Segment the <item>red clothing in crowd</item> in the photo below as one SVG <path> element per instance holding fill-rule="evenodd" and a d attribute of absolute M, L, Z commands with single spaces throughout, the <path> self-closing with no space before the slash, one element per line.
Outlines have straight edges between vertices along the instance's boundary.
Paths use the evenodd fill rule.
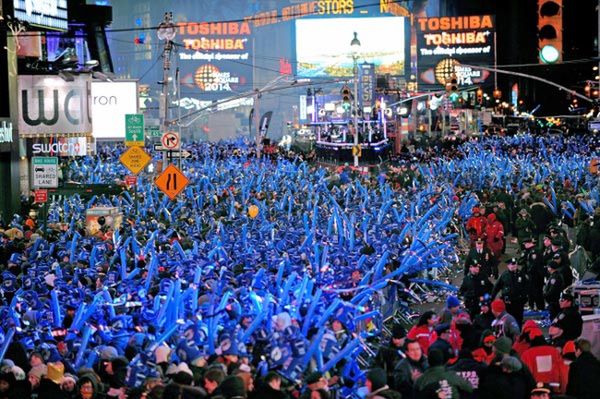
<path fill-rule="evenodd" d="M 502 224 L 496 220 L 496 215 L 492 213 L 493 214 L 488 215 L 485 229 L 486 235 L 486 241 L 487 247 L 491 250 L 495 257 L 499 257 L 502 251 L 504 243 L 503 244 L 504 233 Z"/>
<path fill-rule="evenodd" d="M 485 232 L 486 218 L 479 215 L 479 209 L 474 207 L 473 212 L 474 215 L 469 218 L 467 222 L 466 227 L 468 233 L 470 237 L 473 242 L 478 238 L 483 238 Z"/>
<path fill-rule="evenodd" d="M 438 339 L 436 332 L 432 329 L 425 325 L 421 326 L 414 325 L 407 334 L 407 338 L 417 341 L 421 347 L 423 353 L 427 354 L 430 345 Z"/>
<path fill-rule="evenodd" d="M 562 375 L 564 371 L 564 362 L 557 348 L 549 345 L 541 345 L 532 347 L 524 351 L 521 357 L 522 361 L 530 370 L 536 382 L 542 382 L 546 384 L 552 384 L 558 386 L 561 382 L 565 380 Z M 560 387 L 563 392 L 566 387 Z"/>

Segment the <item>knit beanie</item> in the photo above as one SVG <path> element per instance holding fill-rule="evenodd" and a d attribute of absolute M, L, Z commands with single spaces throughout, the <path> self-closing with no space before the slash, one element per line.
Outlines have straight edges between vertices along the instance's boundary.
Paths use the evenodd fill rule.
<path fill-rule="evenodd" d="M 446 304 L 448 309 L 461 306 L 460 305 L 460 301 L 457 297 L 453 296 L 448 296 Z"/>
<path fill-rule="evenodd" d="M 504 301 L 500 299 L 496 299 L 492 302 L 491 307 L 492 311 L 497 313 L 501 313 L 505 311 L 506 307 Z"/>
<path fill-rule="evenodd" d="M 507 337 L 503 336 L 499 338 L 498 338 L 493 345 L 493 346 L 496 350 L 496 352 L 503 354 L 509 354 L 511 350 L 512 346 L 512 340 Z"/>
<path fill-rule="evenodd" d="M 387 380 L 386 373 L 383 369 L 379 368 L 373 368 L 367 373 L 366 377 L 371 383 L 371 391 L 375 391 L 387 385 Z"/>

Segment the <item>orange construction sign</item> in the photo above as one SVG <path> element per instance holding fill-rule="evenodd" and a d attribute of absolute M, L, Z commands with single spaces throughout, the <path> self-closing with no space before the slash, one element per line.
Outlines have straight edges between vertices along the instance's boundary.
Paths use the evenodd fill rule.
<path fill-rule="evenodd" d="M 189 179 L 176 167 L 171 163 L 164 171 L 155 181 L 155 185 L 168 196 L 171 200 L 175 199 L 178 194 L 189 184 Z"/>

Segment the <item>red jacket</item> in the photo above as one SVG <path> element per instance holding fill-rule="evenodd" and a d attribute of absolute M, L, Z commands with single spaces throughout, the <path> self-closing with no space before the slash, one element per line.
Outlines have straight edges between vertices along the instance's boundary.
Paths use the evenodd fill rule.
<path fill-rule="evenodd" d="M 493 214 L 488 215 L 487 222 L 485 229 L 486 235 L 486 243 L 489 249 L 491 250 L 495 257 L 500 257 L 503 246 L 504 233 L 502 224 L 496 220 L 496 215 L 492 213 Z"/>
<path fill-rule="evenodd" d="M 521 359 L 527 366 L 530 370 L 536 382 L 542 382 L 548 384 L 552 383 L 557 385 L 566 379 L 562 375 L 564 372 L 563 360 L 557 348 L 549 345 L 542 345 L 529 348 L 523 352 Z M 559 389 L 564 390 L 564 386 Z"/>
<path fill-rule="evenodd" d="M 407 338 L 417 341 L 421 347 L 423 353 L 427 354 L 430 345 L 438 339 L 437 335 L 434 330 L 430 330 L 428 326 L 418 326 L 414 325 L 407 334 Z"/>
<path fill-rule="evenodd" d="M 472 239 L 483 238 L 485 232 L 486 218 L 483 216 L 471 216 L 468 220 L 466 226 L 467 231 L 471 238 Z"/>

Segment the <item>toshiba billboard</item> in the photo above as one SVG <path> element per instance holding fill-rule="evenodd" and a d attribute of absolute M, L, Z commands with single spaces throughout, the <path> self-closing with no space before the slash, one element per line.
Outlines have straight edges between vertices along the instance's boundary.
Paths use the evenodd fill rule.
<path fill-rule="evenodd" d="M 97 139 L 123 139 L 125 136 L 125 114 L 138 114 L 138 85 L 137 81 L 115 81 L 113 82 L 92 82 L 91 89 L 91 107 L 93 131 L 93 136 Z"/>
<path fill-rule="evenodd" d="M 494 46 L 495 24 L 494 15 L 474 15 L 472 16 L 416 18 L 417 38 L 417 57 L 420 84 L 431 85 L 445 85 L 447 79 L 456 74 L 458 85 L 470 85 L 483 83 L 489 76 L 489 72 L 471 68 L 463 65 L 494 65 Z"/>

